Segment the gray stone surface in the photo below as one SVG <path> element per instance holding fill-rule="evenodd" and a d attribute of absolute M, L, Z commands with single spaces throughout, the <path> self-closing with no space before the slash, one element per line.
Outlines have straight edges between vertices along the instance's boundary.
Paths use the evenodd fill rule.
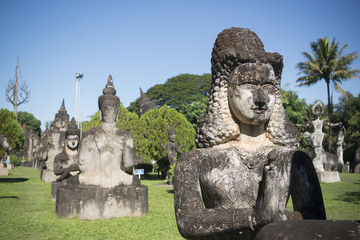
<path fill-rule="evenodd" d="M 59 187 L 57 192 L 56 203 L 56 213 L 59 217 L 66 218 L 72 218 L 76 217 L 82 219 L 92 220 L 125 217 L 134 217 L 146 215 L 148 211 L 148 192 L 146 186 L 139 185 L 119 186 L 112 188 L 104 188 L 93 186 L 87 186 L 67 184 L 69 185 Z"/>
<path fill-rule="evenodd" d="M 151 101 L 149 97 L 148 98 L 144 92 L 143 92 L 141 88 L 140 89 L 140 95 L 139 105 L 140 115 L 142 115 L 151 110 L 157 107 L 156 106 L 152 101 Z"/>
<path fill-rule="evenodd" d="M 286 116 L 280 97 L 280 83 L 283 64 L 281 54 L 265 52 L 263 44 L 256 34 L 247 29 L 239 28 L 229 28 L 219 34 L 214 45 L 212 56 L 212 69 L 213 81 L 207 111 L 198 123 L 196 141 L 199 148 L 184 154 L 179 158 L 175 168 L 174 193 L 176 218 L 179 231 L 186 239 L 252 239 L 260 228 L 271 222 L 282 220 L 301 219 L 325 219 L 325 211 L 320 187 L 314 167 L 309 156 L 298 150 L 299 132 Z M 291 194 L 295 211 L 285 211 L 286 203 Z"/>
<path fill-rule="evenodd" d="M 317 175 L 320 182 L 328 183 L 339 182 L 341 181 L 338 171 L 326 171 L 322 172 L 317 172 Z"/>
<path fill-rule="evenodd" d="M 271 223 L 262 228 L 256 236 L 255 240 L 322 240 L 356 240 L 360 239 L 360 224 L 355 221 L 332 221 L 310 220 L 304 221 L 295 221 L 277 222 Z"/>

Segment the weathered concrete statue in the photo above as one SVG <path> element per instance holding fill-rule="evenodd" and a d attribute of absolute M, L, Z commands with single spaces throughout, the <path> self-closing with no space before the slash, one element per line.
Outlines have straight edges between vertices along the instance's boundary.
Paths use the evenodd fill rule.
<path fill-rule="evenodd" d="M 281 54 L 266 52 L 262 43 L 256 34 L 248 29 L 238 28 L 229 28 L 218 34 L 212 53 L 212 88 L 206 113 L 198 124 L 196 140 L 199 149 L 190 151 L 179 158 L 175 168 L 174 191 L 176 220 L 179 230 L 183 237 L 190 239 L 252 239 L 259 229 L 270 222 L 295 219 L 325 219 L 325 213 L 320 186 L 311 159 L 304 153 L 297 150 L 299 134 L 295 127 L 286 116 L 280 97 L 280 84 L 283 61 Z M 285 206 L 291 194 L 295 211 L 286 211 Z"/>
<path fill-rule="evenodd" d="M 78 165 L 79 157 L 79 152 L 78 152 L 80 137 L 80 131 L 76 124 L 75 118 L 72 118 L 67 130 L 65 132 L 65 144 L 62 152 L 56 155 L 54 162 L 54 172 L 58 177 L 55 182 L 60 182 L 64 181 L 72 176 L 79 174 L 79 163 Z"/>
<path fill-rule="evenodd" d="M 81 219 L 89 219 L 91 220 L 126 216 L 133 217 L 147 214 L 147 187 L 140 185 L 138 178 L 126 172 L 132 172 L 132 168 L 135 163 L 135 154 L 133 138 L 130 132 L 116 128 L 115 124 L 118 114 L 118 110 L 120 103 L 120 99 L 115 95 L 116 93 L 111 76 L 109 76 L 107 83 L 98 101 L 101 121 L 101 127 L 90 129 L 83 133 L 79 154 L 79 167 L 81 172 L 78 176 L 79 184 L 69 184 L 59 187 L 56 198 L 56 212 L 58 216 L 68 218 L 77 217 Z"/>
<path fill-rule="evenodd" d="M 344 139 L 346 132 L 346 130 L 344 126 L 342 126 L 338 135 L 337 148 L 337 159 L 339 164 L 344 165 L 343 156 L 343 151 Z"/>
<path fill-rule="evenodd" d="M 50 141 L 50 146 L 48 149 L 47 154 L 42 155 L 44 158 L 40 160 L 45 161 L 45 166 L 41 173 L 41 178 L 43 182 L 50 182 L 55 181 L 57 177 L 54 172 L 54 160 L 56 155 L 62 152 L 65 140 L 65 133 L 67 126 L 69 122 L 69 116 L 65 108 L 64 100 L 63 99 L 61 107 L 56 115 L 54 120 L 51 126 L 51 131 L 50 129 L 48 141 Z"/>
<path fill-rule="evenodd" d="M 315 152 L 315 156 L 312 161 L 317 172 L 324 172 L 324 164 L 325 164 L 329 165 L 331 161 L 331 156 L 325 152 L 322 145 L 323 139 L 326 134 L 324 133 L 323 133 L 322 129 L 324 124 L 328 126 L 334 127 L 335 126 L 341 125 L 341 123 L 336 123 L 334 124 L 320 119 L 322 115 L 324 112 L 324 108 L 321 102 L 317 101 L 312 108 L 313 114 L 316 118 L 316 119 L 311 122 L 312 125 L 314 129 L 314 132 L 310 133 L 306 131 L 304 134 L 306 135 Z M 309 124 L 305 125 L 308 126 Z"/>
<path fill-rule="evenodd" d="M 169 142 L 164 145 L 162 145 L 162 141 L 160 138 L 159 141 L 160 145 L 162 149 L 166 150 L 169 161 L 170 166 L 173 166 L 176 162 L 176 153 L 181 154 L 183 154 L 182 150 L 181 152 L 182 144 L 179 148 L 175 142 L 176 134 L 175 130 L 171 125 L 171 128 L 169 132 L 168 133 L 166 128 L 165 126 L 165 130 L 167 134 L 169 137 L 170 142 Z"/>
<path fill-rule="evenodd" d="M 130 132 L 116 128 L 115 124 L 118 116 L 118 110 L 120 103 L 120 99 L 115 95 L 116 93 L 111 76 L 109 76 L 107 84 L 103 91 L 104 95 L 100 96 L 98 101 L 101 121 L 101 127 L 90 129 L 84 132 L 80 152 L 79 160 L 81 173 L 79 177 L 80 184 L 94 185 L 111 188 L 120 185 L 128 185 L 132 184 L 134 180 L 138 180 L 125 171 L 132 172 L 132 167 L 135 165 L 134 160 L 134 147 L 133 138 Z"/>
<path fill-rule="evenodd" d="M 52 190 L 51 199 L 55 202 L 58 188 L 63 185 L 70 184 L 78 181 L 77 177 L 80 172 L 79 166 L 78 161 L 79 163 L 79 150 L 78 152 L 80 137 L 80 131 L 77 126 L 75 119 L 76 118 L 72 118 L 67 130 L 65 132 L 65 143 L 62 152 L 55 156 L 54 163 L 54 173 L 59 177 L 54 181 L 52 183 Z"/>

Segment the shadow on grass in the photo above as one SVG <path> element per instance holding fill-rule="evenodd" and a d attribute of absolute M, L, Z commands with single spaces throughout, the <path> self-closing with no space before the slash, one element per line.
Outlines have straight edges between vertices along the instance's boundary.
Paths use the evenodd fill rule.
<path fill-rule="evenodd" d="M 7 198 L 13 198 L 18 199 L 18 197 L 16 196 L 0 196 L 0 199 Z"/>
<path fill-rule="evenodd" d="M 334 200 L 338 200 L 350 203 L 356 204 L 360 204 L 360 192 L 347 192 L 343 194 Z"/>
<path fill-rule="evenodd" d="M 0 183 L 11 183 L 20 182 L 24 182 L 30 180 L 27 178 L 0 178 Z"/>

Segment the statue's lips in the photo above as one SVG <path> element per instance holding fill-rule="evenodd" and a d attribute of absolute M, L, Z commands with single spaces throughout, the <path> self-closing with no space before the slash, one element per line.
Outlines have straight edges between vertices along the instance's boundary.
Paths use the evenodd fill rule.
<path fill-rule="evenodd" d="M 263 114 L 267 109 L 268 108 L 250 108 L 252 109 L 254 113 L 259 114 Z"/>

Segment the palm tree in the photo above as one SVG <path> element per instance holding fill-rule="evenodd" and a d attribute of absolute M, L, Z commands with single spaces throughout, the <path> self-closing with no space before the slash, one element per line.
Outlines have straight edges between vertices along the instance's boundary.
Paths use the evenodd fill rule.
<path fill-rule="evenodd" d="M 325 80 L 327 86 L 328 108 L 328 119 L 331 124 L 332 112 L 332 99 L 330 91 L 330 83 L 334 84 L 336 90 L 340 92 L 342 95 L 346 95 L 345 91 L 339 85 L 342 81 L 357 77 L 360 71 L 348 66 L 358 58 L 357 51 L 343 56 L 343 52 L 348 45 L 347 43 L 343 47 L 339 48 L 339 44 L 334 38 L 330 45 L 330 38 L 319 38 L 317 41 L 310 44 L 313 56 L 306 52 L 301 53 L 308 61 L 298 63 L 296 67 L 300 70 L 299 74 L 304 74 L 295 81 L 299 82 L 298 86 L 309 86 L 314 84 L 321 80 Z M 329 125 L 329 152 L 331 147 L 331 128 Z"/>

